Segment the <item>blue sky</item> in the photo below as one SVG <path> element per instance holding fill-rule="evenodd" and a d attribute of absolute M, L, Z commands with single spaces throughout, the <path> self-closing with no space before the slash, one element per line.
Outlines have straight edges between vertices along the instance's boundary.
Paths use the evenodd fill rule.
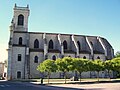
<path fill-rule="evenodd" d="M 7 54 L 6 50 L 9 38 L 9 26 L 13 16 L 13 8 L 15 3 L 19 6 L 27 6 L 27 4 L 29 4 L 30 12 L 28 28 L 30 32 L 43 32 L 62 33 L 76 34 L 85 35 L 100 36 L 106 38 L 110 43 L 113 47 L 115 51 L 120 51 L 120 36 L 119 38 L 120 32 L 120 0 L 0 0 L 0 39 L 0 61 L 3 60 L 7 59 Z"/>

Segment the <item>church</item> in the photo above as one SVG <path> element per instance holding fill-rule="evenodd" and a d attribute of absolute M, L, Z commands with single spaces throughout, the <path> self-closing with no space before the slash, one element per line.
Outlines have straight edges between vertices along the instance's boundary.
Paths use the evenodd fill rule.
<path fill-rule="evenodd" d="M 36 67 L 42 62 L 47 59 L 49 59 L 56 60 L 57 58 L 70 57 L 77 57 L 92 60 L 99 59 L 103 60 L 103 61 L 112 59 L 114 56 L 114 50 L 110 44 L 105 38 L 98 36 L 92 36 L 68 34 L 54 33 L 33 32 L 29 32 L 28 29 L 28 20 L 30 12 L 28 4 L 26 7 L 20 7 L 15 4 L 13 11 L 14 10 L 13 16 L 10 27 L 10 32 L 8 52 L 8 69 L 7 76 L 8 80 L 15 79 L 22 79 L 35 78 L 39 78 L 40 76 L 40 72 L 36 70 Z M 83 72 L 85 73 L 82 73 L 82 77 L 93 77 L 96 75 L 93 73 L 87 72 Z M 53 75 L 51 75 L 51 78 L 61 78 L 61 73 L 57 73 Z M 102 71 L 101 76 L 105 77 L 106 75 L 104 71 L 103 73 Z"/>

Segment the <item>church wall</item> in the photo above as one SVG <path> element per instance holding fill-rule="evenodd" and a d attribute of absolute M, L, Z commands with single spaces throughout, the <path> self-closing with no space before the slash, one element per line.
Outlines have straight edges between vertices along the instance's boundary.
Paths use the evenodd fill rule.
<path fill-rule="evenodd" d="M 74 36 L 76 43 L 76 45 L 78 40 L 80 42 L 81 50 L 91 51 L 90 50 L 90 49 L 85 39 L 85 36 Z"/>
<path fill-rule="evenodd" d="M 90 78 L 90 71 L 86 72 L 82 72 L 81 74 L 81 78 Z"/>
<path fill-rule="evenodd" d="M 102 46 L 98 40 L 97 37 L 91 36 L 88 37 L 89 42 L 92 42 L 93 46 L 93 50 L 96 51 L 100 51 L 98 52 L 104 53 L 104 48 L 103 50 Z"/>
<path fill-rule="evenodd" d="M 26 40 L 27 36 L 26 38 L 26 33 L 14 33 L 13 36 L 14 34 L 13 39 L 13 44 L 18 44 L 19 42 L 19 38 L 22 37 L 22 44 L 25 45 L 27 44 Z"/>
<path fill-rule="evenodd" d="M 108 74 L 107 71 L 100 71 L 99 74 L 99 78 L 109 78 L 109 77 L 110 74 L 110 76 L 112 79 L 114 76 L 112 71 L 111 71 L 109 75 L 108 76 Z M 95 71 L 91 71 L 90 73 L 90 77 L 93 78 L 97 78 L 97 72 Z"/>
<path fill-rule="evenodd" d="M 65 39 L 67 41 L 68 49 L 66 50 L 71 50 L 70 46 L 71 44 L 70 45 L 71 39 L 70 35 L 66 35 L 62 34 L 60 38 L 61 38 L 61 42 L 63 43 Z"/>
<path fill-rule="evenodd" d="M 64 57 L 70 57 L 68 56 L 75 58 L 75 54 L 68 53 L 64 53 Z"/>
<path fill-rule="evenodd" d="M 90 45 L 92 46 L 93 50 L 96 50 L 96 44 L 97 44 L 96 37 L 90 37 L 91 36 L 87 37 L 90 43 Z M 93 43 L 91 44 L 91 42 Z M 93 46 L 92 45 L 93 45 Z"/>
<path fill-rule="evenodd" d="M 21 78 L 24 78 L 24 71 L 25 67 L 24 69 L 25 63 L 25 47 L 13 47 L 13 54 L 12 58 L 13 56 L 12 61 L 12 78 L 15 79 L 17 78 L 17 71 L 20 71 L 21 73 Z M 18 61 L 18 54 L 21 54 L 21 61 Z"/>
<path fill-rule="evenodd" d="M 12 47 L 11 46 L 8 50 L 8 60 L 7 73 L 7 79 L 10 80 L 12 71 L 11 66 L 12 68 L 12 55 L 13 57 L 12 53 L 13 55 L 12 51 Z"/>
<path fill-rule="evenodd" d="M 57 58 L 60 58 L 60 53 L 48 53 L 48 59 L 51 59 L 52 60 L 53 55 L 55 55 L 57 60 Z"/>
<path fill-rule="evenodd" d="M 111 49 L 113 49 L 111 45 L 110 44 L 106 39 L 102 38 L 102 41 L 106 48 L 107 52 L 107 58 L 108 60 L 113 58 L 114 56 L 113 57 L 114 54 L 113 53 L 115 52 Z M 112 54 L 113 54 L 113 55 L 112 55 Z"/>
<path fill-rule="evenodd" d="M 32 78 L 36 78 L 40 77 L 40 73 L 41 72 L 37 71 L 37 66 L 42 62 L 43 62 L 44 59 L 43 52 L 30 52 L 30 77 Z M 38 63 L 34 63 L 34 57 L 37 56 L 38 56 Z"/>
<path fill-rule="evenodd" d="M 30 48 L 34 48 L 34 42 L 37 38 L 39 42 L 39 47 L 40 49 L 44 49 L 44 45 L 43 42 L 44 44 L 43 38 L 43 34 L 42 33 L 40 34 L 31 34 L 30 32 L 30 40 L 29 38 L 30 42 L 29 40 L 29 46 Z"/>
<path fill-rule="evenodd" d="M 81 58 L 83 58 L 85 55 L 86 59 L 88 59 L 90 58 L 90 54 L 84 54 L 80 53 L 79 56 Z"/>
<path fill-rule="evenodd" d="M 104 54 L 94 54 L 94 60 L 96 60 L 98 56 L 99 58 L 100 56 L 100 60 L 106 61 L 104 60 L 106 59 Z"/>
<path fill-rule="evenodd" d="M 58 47 L 59 43 L 57 37 L 58 39 L 57 34 L 46 34 L 47 44 L 48 45 L 49 45 L 49 41 L 52 40 L 54 44 L 54 49 L 56 49 L 60 50 L 60 47 Z"/>
<path fill-rule="evenodd" d="M 60 78 L 60 72 L 53 72 L 52 74 L 51 72 L 50 78 Z"/>

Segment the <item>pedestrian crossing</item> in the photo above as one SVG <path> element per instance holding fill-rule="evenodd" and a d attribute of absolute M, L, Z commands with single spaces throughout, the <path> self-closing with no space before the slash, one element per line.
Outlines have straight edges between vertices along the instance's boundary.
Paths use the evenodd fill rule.
<path fill-rule="evenodd" d="M 0 87 L 9 87 L 11 85 L 0 85 Z"/>

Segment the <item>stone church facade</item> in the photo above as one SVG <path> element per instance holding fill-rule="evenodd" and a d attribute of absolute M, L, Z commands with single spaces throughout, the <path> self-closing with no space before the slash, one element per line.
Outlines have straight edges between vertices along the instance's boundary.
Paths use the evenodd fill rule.
<path fill-rule="evenodd" d="M 57 58 L 61 58 L 69 56 L 70 57 L 77 57 L 84 58 L 92 60 L 96 59 L 100 59 L 104 61 L 107 60 L 112 59 L 114 56 L 114 51 L 112 47 L 108 41 L 105 38 L 97 36 L 92 36 L 78 35 L 68 34 L 52 33 L 32 32 L 28 32 L 28 19 L 30 11 L 28 6 L 26 7 L 19 7 L 15 5 L 14 8 L 14 14 L 10 27 L 10 35 L 8 53 L 8 71 L 7 75 L 8 79 L 17 79 L 22 78 L 20 79 L 31 78 L 39 78 L 40 76 L 40 72 L 36 70 L 36 67 L 42 62 L 46 59 L 51 59 L 56 60 Z M 82 74 L 82 77 L 92 77 L 92 75 L 90 75 L 90 72 L 86 72 Z M 53 75 L 55 76 L 51 75 L 51 77 L 59 78 L 61 77 L 61 73 L 57 73 Z M 105 73 L 104 76 L 102 77 L 105 77 Z"/>

